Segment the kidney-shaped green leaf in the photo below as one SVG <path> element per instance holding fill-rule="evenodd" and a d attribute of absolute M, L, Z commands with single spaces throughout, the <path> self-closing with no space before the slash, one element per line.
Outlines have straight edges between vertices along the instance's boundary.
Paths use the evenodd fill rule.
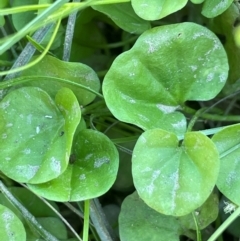
<path fill-rule="evenodd" d="M 1 140 L 0 145 L 0 170 L 6 175 L 14 180 L 20 182 L 39 183 L 48 181 L 60 175 L 67 167 L 69 159 L 72 139 L 76 128 L 80 121 L 80 109 L 76 98 L 72 92 L 68 89 L 60 90 L 56 97 L 56 105 L 47 93 L 39 88 L 33 87 L 24 87 L 11 92 L 0 102 L 0 136 Z"/>
<path fill-rule="evenodd" d="M 181 233 L 181 228 L 176 218 L 172 216 L 168 216 L 161 214 L 150 208 L 141 200 L 136 192 L 128 196 L 124 201 L 123 201 L 119 218 L 119 229 L 121 241 L 134 241 L 138 240 L 145 241 L 179 241 L 179 236 Z"/>
<path fill-rule="evenodd" d="M 93 10 L 94 9 L 105 14 L 111 18 L 120 28 L 131 33 L 139 34 L 143 32 L 151 27 L 149 22 L 141 18 L 134 12 L 130 2 L 126 2 L 128 3 L 113 4 L 105 5 L 99 5 L 93 6 Z"/>
<path fill-rule="evenodd" d="M 26 233 L 24 227 L 22 223 L 14 213 L 9 209 L 4 206 L 0 205 L 0 234 L 1 240 L 8 241 L 25 241 L 26 239 Z"/>
<path fill-rule="evenodd" d="M 108 138 L 108 137 L 101 133 L 93 130 L 83 130 L 79 133 L 73 148 L 73 152 L 70 159 L 70 164 L 65 172 L 57 178 L 49 182 L 41 184 L 33 185 L 32 184 L 28 185 L 30 189 L 39 195 L 50 200 L 59 201 L 80 201 L 97 197 L 107 192 L 116 179 L 118 167 L 118 154 L 117 150 L 113 144 Z"/>
<path fill-rule="evenodd" d="M 51 56 L 45 56 L 43 60 L 36 65 L 23 71 L 21 76 L 45 76 L 45 78 L 37 80 L 32 80 L 24 84 L 24 86 L 35 86 L 47 91 L 50 96 L 54 98 L 57 93 L 62 87 L 66 87 L 72 90 L 81 105 L 86 105 L 93 101 L 95 97 L 95 95 L 87 90 L 80 87 L 74 85 L 75 83 L 80 84 L 86 87 L 91 89 L 96 92 L 98 92 L 100 88 L 100 82 L 98 77 L 96 73 L 88 66 L 84 64 L 78 63 L 68 62 L 62 61 L 58 59 Z M 50 77 L 65 79 L 69 81 L 73 82 L 73 85 L 65 83 L 51 79 Z"/>
<path fill-rule="evenodd" d="M 182 113 L 175 110 L 181 110 L 186 100 L 208 100 L 214 98 L 224 86 L 228 73 L 228 63 L 226 54 L 223 47 L 217 37 L 210 31 L 204 27 L 193 23 L 182 23 L 172 25 L 157 27 L 143 33 L 139 38 L 131 50 L 125 52 L 117 57 L 105 77 L 103 84 L 103 92 L 108 107 L 115 117 L 122 121 L 134 124 L 144 129 L 160 128 L 180 134 L 185 133 L 186 121 Z"/>
<path fill-rule="evenodd" d="M 153 129 L 145 132 L 140 136 L 133 151 L 132 164 L 132 169 L 134 184 L 141 198 L 152 208 L 164 214 L 169 215 L 181 216 L 189 213 L 203 204 L 211 193 L 216 182 L 219 169 L 219 159 L 217 150 L 212 141 L 202 133 L 196 132 L 190 132 L 186 133 L 183 143 L 180 147 L 175 134 L 159 129 Z"/>
<path fill-rule="evenodd" d="M 231 4 L 232 4 L 234 0 L 205 0 L 203 6 L 202 13 L 205 17 L 209 18 L 213 18 L 221 14 L 226 10 L 228 9 Z"/>
<path fill-rule="evenodd" d="M 180 0 L 176 1 L 168 0 L 131 0 L 133 8 L 138 15 L 142 18 L 148 20 L 155 20 L 160 19 L 177 11 L 181 9 L 187 4 L 188 0 Z"/>
<path fill-rule="evenodd" d="M 240 162 L 239 158 L 240 154 L 240 124 L 236 124 L 225 128 L 213 136 L 212 140 L 215 144 L 219 152 L 220 158 L 220 169 L 219 176 L 217 182 L 217 186 L 222 193 L 230 200 L 240 206 L 240 194 L 239 196 L 240 188 Z"/>

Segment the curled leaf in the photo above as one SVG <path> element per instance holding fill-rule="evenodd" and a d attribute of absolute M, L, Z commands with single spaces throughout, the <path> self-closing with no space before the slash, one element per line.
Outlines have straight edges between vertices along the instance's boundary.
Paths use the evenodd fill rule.
<path fill-rule="evenodd" d="M 75 130 L 81 118 L 80 109 L 76 98 L 70 90 L 66 89 L 61 90 L 57 95 L 55 103 L 46 92 L 39 88 L 33 87 L 24 87 L 11 92 L 0 102 L 0 118 L 2 121 L 0 125 L 0 156 L 1 160 L 0 165 L 0 170 L 6 175 L 14 180 L 19 182 L 36 183 L 45 182 L 57 177 L 66 169 L 68 164 L 72 141 Z"/>

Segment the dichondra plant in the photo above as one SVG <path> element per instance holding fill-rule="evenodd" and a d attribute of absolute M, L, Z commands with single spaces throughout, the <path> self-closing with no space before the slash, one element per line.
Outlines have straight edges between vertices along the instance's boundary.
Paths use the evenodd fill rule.
<path fill-rule="evenodd" d="M 240 6 L 239 1 L 202 0 L 198 1 L 129 0 L 43 1 L 39 0 L 7 1 L 0 3 L 0 24 L 3 36 L 0 40 L 1 68 L 0 97 L 0 169 L 1 173 L 0 188 L 0 236 L 7 240 L 47 240 L 51 241 L 60 240 L 144 241 L 179 240 L 203 240 L 214 241 L 227 227 L 232 236 L 238 236 L 239 232 L 232 231 L 230 224 L 239 216 L 240 162 L 239 85 L 240 52 L 239 47 L 239 20 Z M 114 225 L 108 223 L 97 197 L 111 197 L 109 203 L 121 206 L 119 217 L 116 221 L 120 232 L 113 231 Z M 84 225 L 77 231 L 84 234 L 82 239 L 61 214 L 58 204 L 74 201 L 73 205 L 65 204 L 80 217 L 84 217 Z M 224 203 L 232 207 L 229 218 L 223 217 Z M 67 225 L 71 229 L 71 233 L 66 230 Z"/>

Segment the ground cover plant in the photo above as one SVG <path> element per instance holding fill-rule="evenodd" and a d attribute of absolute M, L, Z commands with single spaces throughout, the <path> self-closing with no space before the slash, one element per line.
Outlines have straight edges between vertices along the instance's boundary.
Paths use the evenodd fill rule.
<path fill-rule="evenodd" d="M 64 240 L 119 241 L 214 240 L 239 240 L 240 234 L 240 127 L 239 104 L 240 82 L 240 2 L 232 0 L 181 0 L 177 1 L 159 0 L 88 0 L 84 1 L 50 0 L 1 0 L 0 5 L 0 25 L 1 29 L 0 50 L 1 77 L 0 88 L 0 240 L 29 241 L 44 240 L 51 241 Z"/>

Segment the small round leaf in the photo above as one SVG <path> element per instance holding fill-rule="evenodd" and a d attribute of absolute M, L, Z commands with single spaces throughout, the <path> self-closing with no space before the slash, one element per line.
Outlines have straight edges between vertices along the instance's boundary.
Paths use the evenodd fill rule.
<path fill-rule="evenodd" d="M 108 107 L 114 116 L 118 119 L 122 121 L 134 124 L 145 130 L 155 128 L 159 128 L 176 133 L 178 135 L 183 135 L 186 130 L 186 117 L 180 112 L 184 107 L 184 103 L 188 100 L 208 100 L 214 98 L 222 89 L 226 81 L 228 74 L 228 60 L 224 49 L 217 37 L 205 27 L 192 23 L 177 24 L 157 27 L 144 32 L 138 39 L 132 49 L 123 53 L 116 58 L 105 77 L 103 84 L 103 93 Z"/>
<path fill-rule="evenodd" d="M 105 14 L 115 22 L 120 28 L 133 34 L 139 34 L 150 28 L 151 26 L 149 22 L 144 20 L 141 18 L 134 12 L 130 2 L 126 2 L 128 3 L 122 3 L 116 4 L 118 3 L 106 5 L 99 5 L 93 6 L 93 10 L 94 9 Z"/>
<path fill-rule="evenodd" d="M 167 215 L 182 216 L 188 214 L 203 204 L 211 193 L 215 185 L 217 179 L 219 168 L 219 158 L 217 150 L 212 141 L 202 133 L 198 132 L 187 132 L 181 146 L 179 146 L 178 140 L 175 134 L 159 129 L 153 129 L 145 132 L 139 138 L 133 151 L 132 168 L 134 184 L 141 198 L 152 208 L 159 212 Z"/>
<path fill-rule="evenodd" d="M 214 18 L 219 15 L 223 13 L 224 11 L 228 9 L 231 4 L 232 4 L 234 0 L 205 0 L 203 5 L 202 14 L 204 16 L 208 18 Z"/>
<path fill-rule="evenodd" d="M 143 0 L 132 0 L 132 5 L 136 13 L 142 18 L 146 20 L 155 20 L 163 18 L 181 9 L 186 5 L 188 1 L 186 0 L 170 1 L 172 0 L 147 0 L 149 1 Z"/>
<path fill-rule="evenodd" d="M 34 185 L 30 184 L 28 185 L 30 189 L 39 195 L 50 200 L 65 202 L 68 201 L 81 201 L 97 197 L 106 193 L 113 184 L 116 179 L 118 167 L 118 153 L 115 147 L 108 137 L 101 133 L 96 131 L 87 129 L 80 132 L 73 147 L 73 152 L 70 158 L 70 163 L 66 171 L 56 179 L 46 183 Z"/>

